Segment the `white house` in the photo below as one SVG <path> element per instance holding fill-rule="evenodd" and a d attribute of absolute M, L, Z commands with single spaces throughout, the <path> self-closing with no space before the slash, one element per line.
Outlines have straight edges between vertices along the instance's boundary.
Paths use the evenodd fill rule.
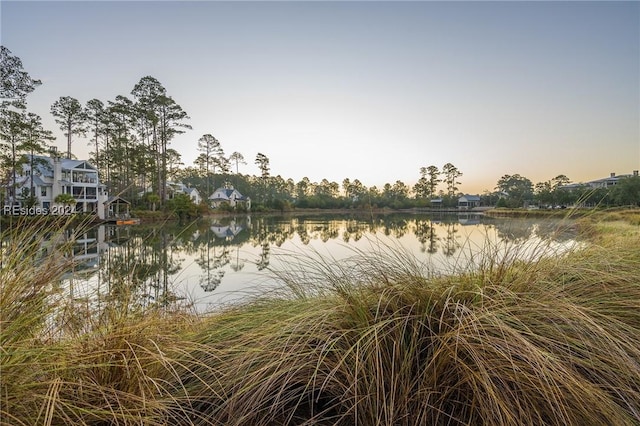
<path fill-rule="evenodd" d="M 199 191 L 195 188 L 190 187 L 186 185 L 181 182 L 175 182 L 167 181 L 167 191 L 169 198 L 173 198 L 177 194 L 187 194 L 194 204 L 198 204 L 202 201 L 202 197 L 200 196 Z"/>
<path fill-rule="evenodd" d="M 189 187 L 181 182 L 166 181 L 166 192 L 169 199 L 171 199 L 177 194 L 187 194 L 194 204 L 200 204 L 202 201 L 202 197 L 199 192 L 196 188 Z M 138 197 L 144 197 L 145 194 L 152 193 L 153 191 L 152 187 L 148 186 L 142 191 L 138 193 Z"/>
<path fill-rule="evenodd" d="M 188 195 L 194 204 L 200 204 L 202 200 L 198 190 L 196 188 L 188 187 L 187 187 L 184 192 L 184 193 Z"/>
<path fill-rule="evenodd" d="M 85 160 L 62 159 L 58 157 L 35 156 L 25 155 L 25 162 L 16 172 L 15 184 L 12 175 L 7 186 L 7 196 L 5 200 L 5 212 L 9 205 L 10 210 L 26 206 L 26 202 L 30 197 L 32 188 L 35 199 L 35 211 L 46 211 L 54 213 L 62 207 L 54 201 L 59 194 L 70 194 L 75 200 L 75 204 L 71 209 L 76 212 L 95 212 L 101 220 L 105 218 L 104 203 L 107 199 L 105 186 L 100 183 L 97 169 Z"/>
<path fill-rule="evenodd" d="M 463 210 L 469 210 L 480 206 L 480 197 L 475 195 L 471 195 L 465 194 L 458 199 L 458 209 Z"/>
<path fill-rule="evenodd" d="M 209 198 L 209 202 L 213 208 L 217 208 L 224 203 L 228 203 L 232 207 L 241 206 L 245 206 L 247 210 L 250 210 L 251 205 L 251 201 L 249 197 L 245 197 L 238 191 L 232 187 L 223 187 L 215 190 L 213 194 Z"/>
<path fill-rule="evenodd" d="M 611 172 L 609 177 L 594 180 L 583 183 L 576 183 L 564 185 L 560 187 L 561 189 L 570 190 L 579 188 L 587 186 L 593 188 L 608 188 L 617 185 L 620 179 L 632 177 L 637 177 L 639 174 L 638 170 L 634 170 L 632 174 L 617 175 Z"/>

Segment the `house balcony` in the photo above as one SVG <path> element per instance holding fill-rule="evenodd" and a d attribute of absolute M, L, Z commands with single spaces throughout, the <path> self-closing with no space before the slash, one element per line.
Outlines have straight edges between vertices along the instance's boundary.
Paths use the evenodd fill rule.
<path fill-rule="evenodd" d="M 71 182 L 75 183 L 88 184 L 92 184 L 94 185 L 98 183 L 98 177 L 96 173 L 86 173 L 78 172 L 74 171 L 71 176 Z M 68 178 L 68 173 L 67 176 Z"/>
<path fill-rule="evenodd" d="M 98 190 L 94 187 L 82 187 L 74 186 L 72 189 L 71 195 L 79 201 L 82 200 L 86 200 L 97 201 L 98 196 L 97 195 Z"/>

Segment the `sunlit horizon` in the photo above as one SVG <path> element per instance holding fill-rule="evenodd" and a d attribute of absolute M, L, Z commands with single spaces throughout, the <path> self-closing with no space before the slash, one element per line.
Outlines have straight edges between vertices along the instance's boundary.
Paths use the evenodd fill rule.
<path fill-rule="evenodd" d="M 311 182 L 358 180 L 368 187 L 401 181 L 412 187 L 422 167 L 452 163 L 463 173 L 458 191 L 473 194 L 494 190 L 500 176 L 518 174 L 536 183 L 564 174 L 573 182 L 584 182 L 609 176 L 630 174 L 640 166 L 640 3 L 634 2 L 56 2 L 4 1 L 0 4 L 2 44 L 22 60 L 26 72 L 43 83 L 27 98 L 28 110 L 40 114 L 46 127 L 57 135 L 56 147 L 65 152 L 67 142 L 50 114 L 51 104 L 61 96 L 74 96 L 84 105 L 89 99 L 112 100 L 118 95 L 128 96 L 141 77 L 154 76 L 189 115 L 192 129 L 172 140 L 171 147 L 181 153 L 184 166 L 193 166 L 198 138 L 208 133 L 217 137 L 226 153 L 242 152 L 248 165 L 240 165 L 240 174 L 260 174 L 253 160 L 259 151 L 270 159 L 271 174 L 298 181 L 307 176 Z M 72 152 L 79 158 L 89 158 L 88 138 L 75 138 Z"/>

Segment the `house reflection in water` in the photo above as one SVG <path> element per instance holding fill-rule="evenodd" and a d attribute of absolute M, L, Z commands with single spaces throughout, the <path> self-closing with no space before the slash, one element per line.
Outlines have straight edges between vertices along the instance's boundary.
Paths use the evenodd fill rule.
<path fill-rule="evenodd" d="M 115 250 L 130 239 L 129 231 L 128 227 L 121 227 L 100 225 L 92 228 L 86 229 L 80 232 L 73 229 L 66 230 L 62 241 L 56 241 L 50 240 L 45 242 L 43 254 L 49 255 L 60 250 L 60 246 L 66 241 L 74 241 L 70 251 L 62 253 L 63 256 L 72 260 L 72 268 L 63 275 L 63 279 L 68 279 L 81 274 L 85 279 L 97 273 L 101 265 L 101 261 L 108 257 L 109 250 Z"/>
<path fill-rule="evenodd" d="M 211 230 L 214 234 L 216 238 L 220 239 L 224 239 L 228 241 L 232 241 L 244 228 L 237 224 L 235 220 L 232 220 L 228 225 L 224 225 L 219 223 L 215 223 L 211 225 Z"/>
<path fill-rule="evenodd" d="M 199 284 L 204 292 L 212 292 L 219 286 L 226 272 L 225 266 L 231 263 L 230 248 L 227 244 L 236 238 L 245 228 L 239 225 L 234 218 L 228 224 L 216 223 L 211 224 L 207 230 L 207 233 L 212 232 L 211 238 L 206 237 L 207 242 L 196 263 L 202 268 L 203 272 L 199 279 Z M 239 259 L 236 259 L 236 266 L 230 266 L 235 271 L 242 269 L 239 265 Z M 222 244 L 213 242 L 216 240 L 223 240 Z M 247 217 L 247 225 L 250 221 Z"/>
<path fill-rule="evenodd" d="M 75 236 L 74 244 L 72 248 L 72 254 L 74 263 L 78 265 L 78 269 L 96 269 L 99 265 L 99 260 L 101 255 L 106 252 L 108 246 L 105 242 L 105 234 L 104 227 L 99 227 Z"/>

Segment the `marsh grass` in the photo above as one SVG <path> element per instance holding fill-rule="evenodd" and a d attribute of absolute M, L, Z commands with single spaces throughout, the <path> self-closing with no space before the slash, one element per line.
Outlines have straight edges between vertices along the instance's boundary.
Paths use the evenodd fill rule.
<path fill-rule="evenodd" d="M 46 372 L 58 349 L 50 344 L 52 332 L 50 325 L 50 300 L 56 297 L 52 284 L 65 270 L 70 264 L 64 259 L 41 255 L 46 243 L 37 234 L 43 223 L 19 222 L 15 228 L 5 231 L 0 240 L 0 344 L 2 391 L 1 400 L 2 420 L 8 424 L 28 424 L 28 411 L 43 407 L 38 400 L 40 392 L 47 391 L 43 383 L 46 379 Z"/>
<path fill-rule="evenodd" d="M 165 362 L 156 342 L 163 342 L 166 330 L 172 330 L 182 322 L 179 315 L 173 315 L 170 321 L 152 313 L 143 316 L 128 309 L 107 309 L 99 316 L 94 315 L 87 303 L 71 298 L 59 284 L 64 274 L 76 267 L 73 258 L 63 254 L 72 252 L 75 238 L 90 224 L 72 219 L 60 218 L 56 220 L 19 221 L 1 235 L 0 258 L 0 369 L 1 388 L 0 401 L 0 425 L 67 424 L 126 424 L 135 420 L 139 424 L 153 418 L 154 398 L 144 398 L 151 393 L 153 368 Z"/>
<path fill-rule="evenodd" d="M 548 257 L 541 248 L 533 261 L 523 261 L 514 248 L 498 256 L 499 247 L 489 246 L 473 267 L 448 275 L 438 274 L 401 249 L 391 247 L 371 253 L 357 252 L 344 262 L 324 257 L 292 258 L 288 267 L 277 272 L 282 288 L 207 317 L 177 310 L 117 310 L 80 328 L 69 328 L 65 336 L 49 337 L 48 314 L 65 302 L 32 289 L 47 289 L 59 269 L 24 264 L 25 255 L 16 255 L 13 269 L 2 268 L 2 388 L 0 417 L 5 424 L 345 425 L 523 425 L 640 424 L 640 213 L 615 212 L 610 216 L 583 218 L 579 228 L 590 238 L 587 247 Z"/>

